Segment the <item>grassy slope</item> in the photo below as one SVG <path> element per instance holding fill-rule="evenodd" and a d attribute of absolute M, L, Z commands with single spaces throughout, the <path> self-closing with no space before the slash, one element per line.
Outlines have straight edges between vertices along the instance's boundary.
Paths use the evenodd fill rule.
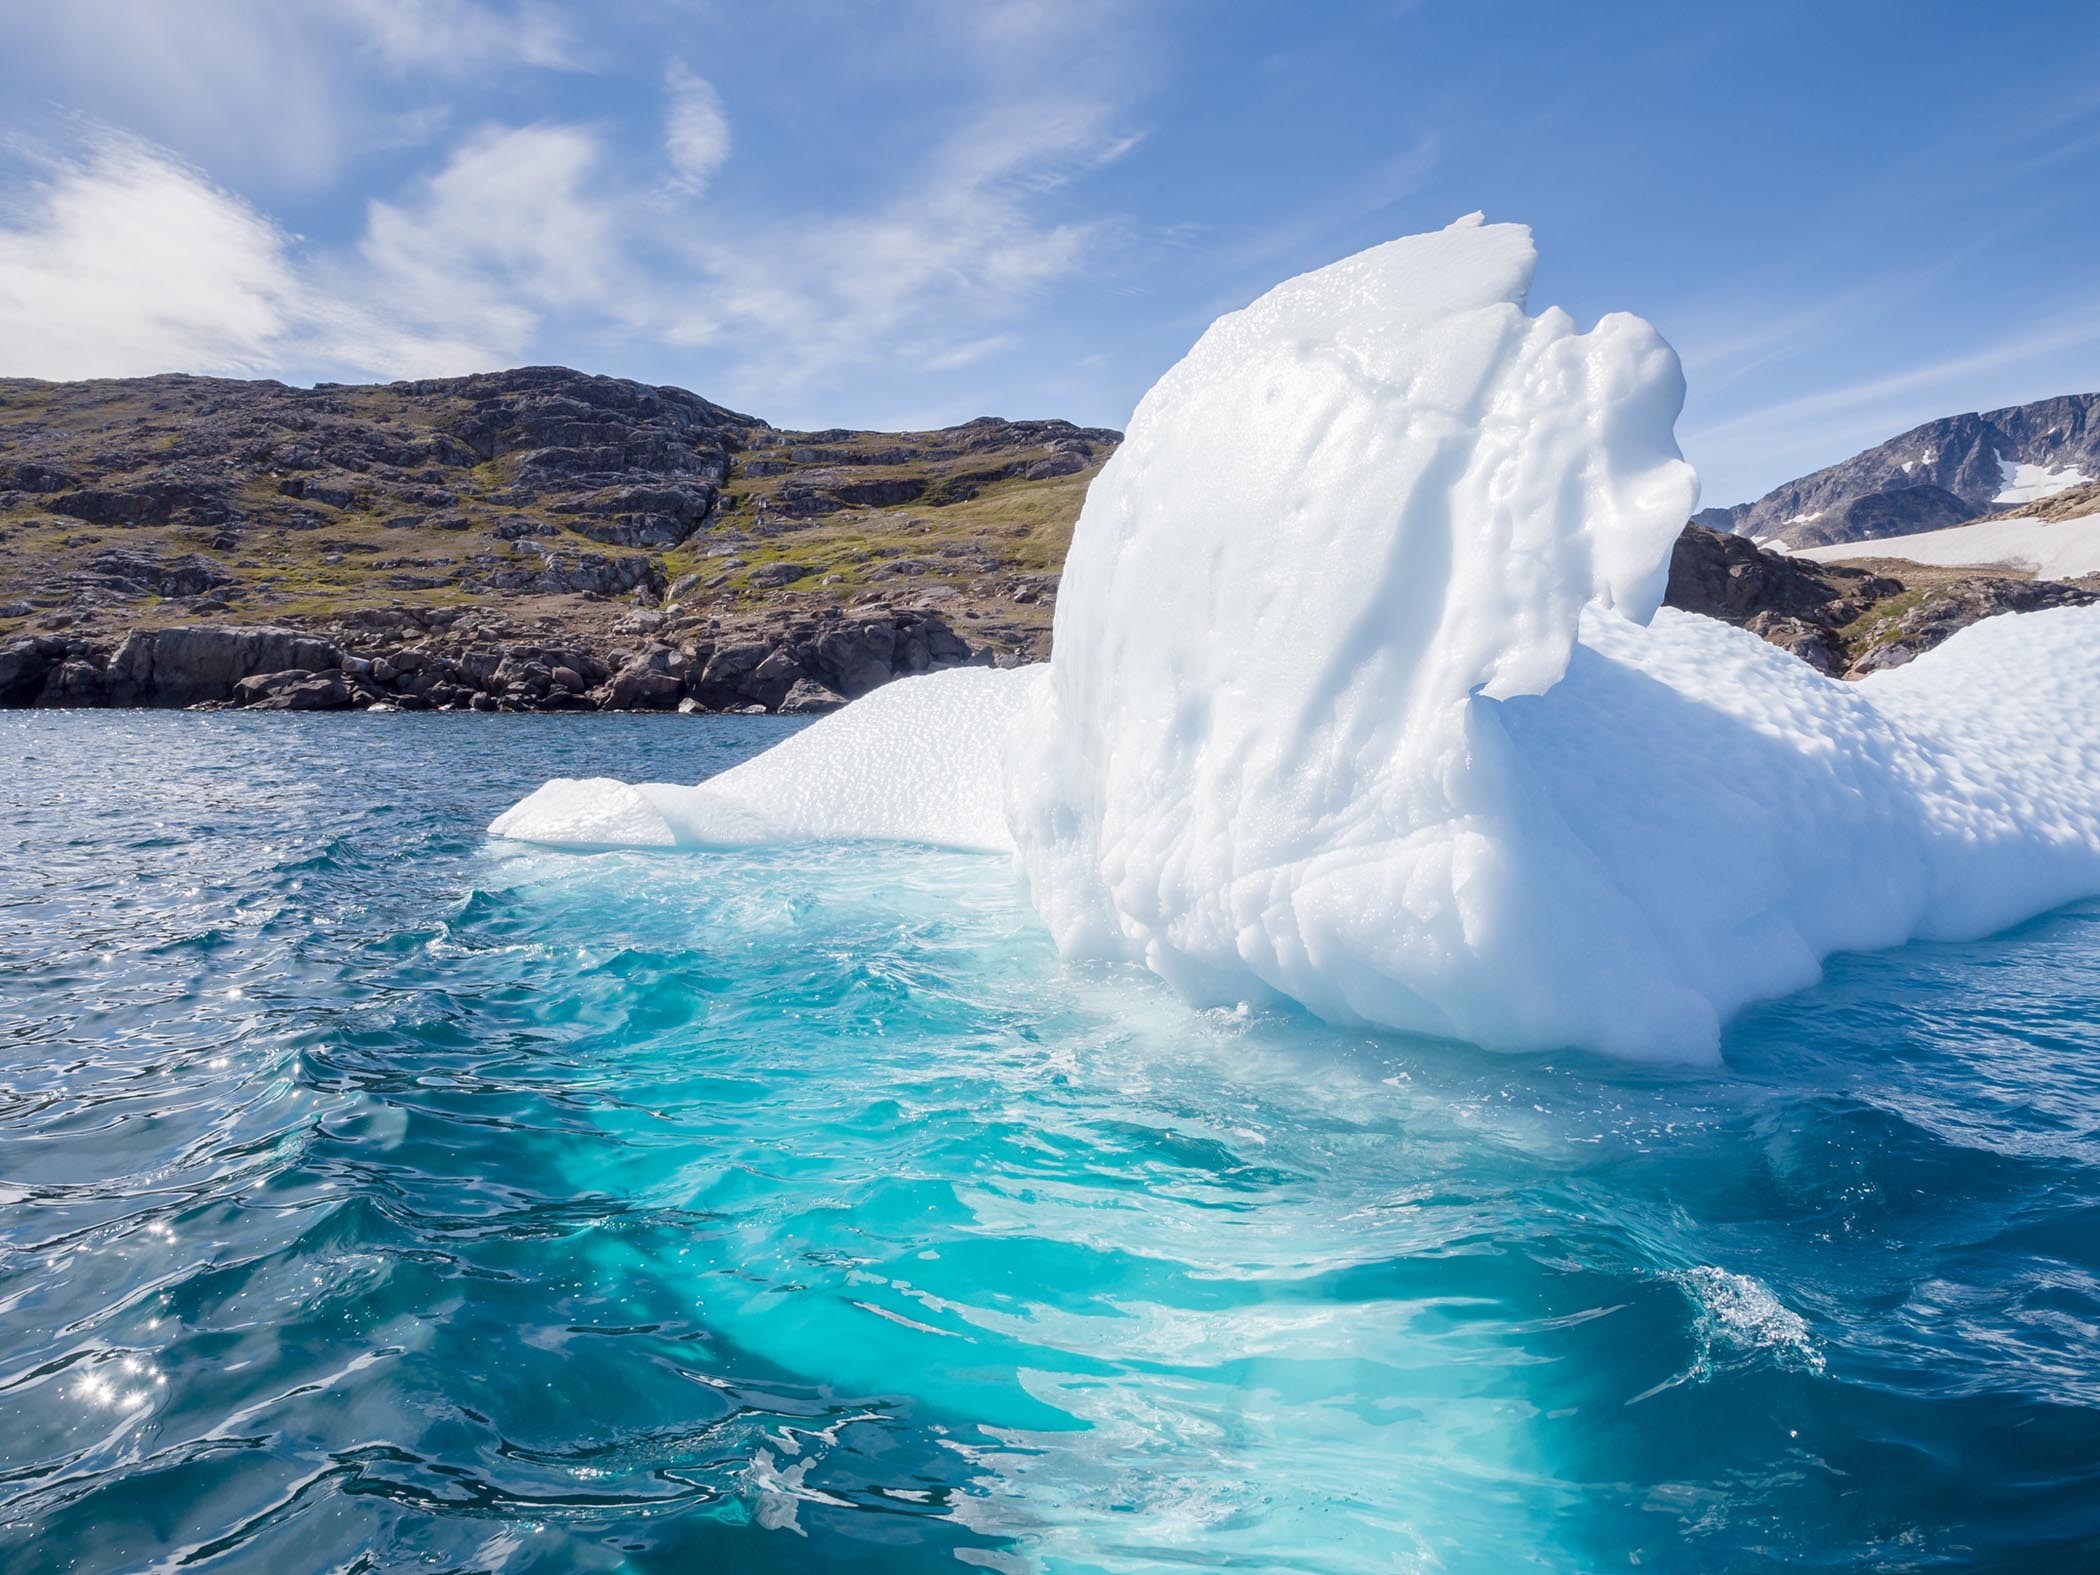
<path fill-rule="evenodd" d="M 623 557 L 643 549 L 610 546 L 573 531 L 574 517 L 494 496 L 517 480 L 517 454 L 473 466 L 434 468 L 423 479 L 458 496 L 442 513 L 464 528 L 387 524 L 417 511 L 381 494 L 345 507 L 282 496 L 279 475 L 258 465 L 242 473 L 236 503 L 251 521 L 234 543 L 211 525 L 99 525 L 53 514 L 45 497 L 0 494 L 0 607 L 27 602 L 31 610 L 0 615 L 0 637 L 73 618 L 72 628 L 93 632 L 206 618 L 316 624 L 364 607 L 483 607 L 512 619 L 590 629 L 610 622 L 634 602 L 487 589 L 470 558 L 531 562 L 495 529 L 522 522 L 553 529 L 533 542 L 565 556 Z M 967 480 L 988 467 L 1051 456 L 1047 445 L 947 454 L 946 434 L 764 432 L 764 446 L 733 458 L 722 507 L 699 534 L 656 557 L 666 584 L 699 577 L 678 596 L 691 619 L 732 624 L 874 596 L 937 605 L 968 635 L 996 647 L 1030 642 L 1048 628 L 1048 605 L 1006 595 L 1015 576 L 1055 574 L 1086 488 L 1110 449 L 1102 444 L 1080 473 L 1043 480 Z M 195 380 L 159 388 L 136 382 L 61 384 L 0 380 L 0 459 L 50 456 L 100 488 L 142 483 L 196 456 L 191 423 L 203 391 L 253 387 Z M 210 606 L 147 595 L 81 597 L 95 556 L 113 548 L 150 557 L 200 559 L 233 579 Z M 918 501 L 792 519 L 777 506 L 785 485 L 817 472 L 924 482 Z M 329 390 L 329 417 L 412 440 L 444 419 L 444 407 L 380 386 Z M 753 582 L 770 565 L 786 563 L 810 571 L 784 588 Z M 836 465 L 828 455 L 893 456 L 904 450 L 903 462 Z M 762 455 L 779 473 L 746 475 L 745 462 Z M 817 447 L 828 459 L 802 463 L 787 456 Z"/>

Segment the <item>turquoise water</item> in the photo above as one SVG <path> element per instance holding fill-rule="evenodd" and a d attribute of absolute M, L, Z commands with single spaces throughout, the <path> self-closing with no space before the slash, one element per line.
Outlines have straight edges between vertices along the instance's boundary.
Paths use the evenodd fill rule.
<path fill-rule="evenodd" d="M 1722 1072 L 1658 1071 L 1342 1033 L 1290 1017 L 1192 1014 L 1141 978 L 1060 971 L 999 861 L 901 850 L 577 856 L 488 843 L 479 828 L 551 774 L 696 779 L 782 735 L 777 719 L 12 714 L 0 734 L 0 1569 L 12 1571 L 801 1570 L 1727 1571 L 1789 1567 L 2066 1571 L 2100 1565 L 2100 906 L 2067 911 L 1990 942 L 1839 960 L 1825 985 L 1736 1023 Z"/>

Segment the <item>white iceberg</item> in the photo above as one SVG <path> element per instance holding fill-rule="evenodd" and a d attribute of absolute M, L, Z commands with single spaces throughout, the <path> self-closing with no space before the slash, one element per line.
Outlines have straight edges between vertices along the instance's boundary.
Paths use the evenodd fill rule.
<path fill-rule="evenodd" d="M 1671 433 L 1684 391 L 1675 355 L 1646 322 L 1614 314 L 1582 334 L 1563 312 L 1524 313 L 1535 254 L 1527 229 L 1472 217 L 1298 277 L 1216 323 L 1140 403 L 1126 441 L 1092 485 L 1066 565 L 1048 668 L 950 673 L 891 685 L 698 788 L 553 782 L 494 822 L 494 833 L 552 843 L 665 845 L 880 837 L 1011 852 L 1063 954 L 1144 964 L 1199 1004 L 1288 999 L 1323 1017 L 1531 1050 L 1578 1044 L 1650 1059 L 1712 1059 L 1723 1019 L 1747 1002 L 1812 983 L 1830 952 L 1989 931 L 2100 888 L 2100 608 L 1991 619 L 1903 669 L 1843 685 L 1737 629 L 1658 607 L 1670 546 L 1697 497 Z"/>
<path fill-rule="evenodd" d="M 831 840 L 891 840 L 978 851 L 1007 852 L 1013 847 L 1003 808 L 1001 766 L 1009 725 L 1039 694 L 1047 667 L 1009 671 L 961 667 L 886 685 L 700 786 L 625 783 L 605 778 L 553 780 L 493 821 L 490 833 L 523 841 L 569 847 L 729 847 Z"/>

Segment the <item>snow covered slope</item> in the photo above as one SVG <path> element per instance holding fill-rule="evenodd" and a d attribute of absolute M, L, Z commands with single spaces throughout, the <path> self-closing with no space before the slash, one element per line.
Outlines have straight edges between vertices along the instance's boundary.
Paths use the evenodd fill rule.
<path fill-rule="evenodd" d="M 1796 551 L 1793 556 L 1824 562 L 1883 557 L 1936 566 L 2006 567 L 2027 570 L 2044 579 L 2062 580 L 2100 573 L 2100 513 L 2053 521 L 2030 517 L 1995 519 L 1924 533 L 1857 541 Z"/>
<path fill-rule="evenodd" d="M 1828 679 L 1743 630 L 1655 605 L 1695 484 L 1671 437 L 1683 390 L 1675 356 L 1644 321 L 1611 315 L 1583 334 L 1563 312 L 1525 313 L 1534 255 L 1528 231 L 1475 218 L 1296 278 L 1215 324 L 1147 396 L 1088 496 L 1064 577 L 1050 668 L 895 683 L 700 789 L 552 783 L 496 823 L 498 833 L 571 843 L 879 837 L 1009 849 L 1063 954 L 1142 964 L 1201 1004 L 1290 1000 L 1324 1017 L 1529 1050 L 1580 1044 L 1642 1058 L 1711 1059 L 1722 1020 L 1750 1000 L 1809 984 L 1830 952 L 1987 931 L 2100 887 L 2100 607 L 1988 619 L 1899 670 L 1850 685 Z"/>

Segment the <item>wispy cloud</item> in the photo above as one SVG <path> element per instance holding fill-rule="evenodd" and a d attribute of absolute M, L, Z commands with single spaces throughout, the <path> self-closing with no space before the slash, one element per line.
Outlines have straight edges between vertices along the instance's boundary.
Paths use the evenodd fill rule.
<path fill-rule="evenodd" d="M 234 165 L 284 186 L 323 181 L 339 167 L 353 132 L 345 88 L 310 18 L 295 7 L 241 0 L 202 0 L 176 7 L 149 0 L 72 0 L 64 5 L 0 6 L 0 47 L 75 112 L 99 118 L 214 165 Z"/>
<path fill-rule="evenodd" d="M 585 312 L 647 328 L 645 293 L 626 259 L 622 215 L 604 177 L 602 148 L 591 132 L 571 126 L 484 127 L 467 137 L 439 171 L 402 203 L 373 202 L 358 253 L 365 267 L 361 278 L 339 267 L 342 293 L 368 296 L 436 336 L 484 346 L 489 354 L 509 358 L 525 354 L 544 314 Z"/>
<path fill-rule="evenodd" d="M 301 313 L 302 286 L 287 256 L 288 238 L 264 216 L 189 170 L 136 143 L 109 138 L 81 163 L 57 167 L 27 195 L 0 230 L 0 336 L 9 370 L 57 377 L 110 376 L 184 368 L 201 372 L 254 373 L 273 369 Z"/>
<path fill-rule="evenodd" d="M 1739 413 L 1698 429 L 1701 439 L 1723 437 L 1749 429 L 1779 427 L 1793 422 L 1879 411 L 1908 395 L 1966 382 L 1981 373 L 1995 372 L 2029 363 L 2044 354 L 2100 343 L 2100 314 L 2083 314 L 2054 321 L 2045 327 L 2002 342 L 1869 379 L 1786 399 Z"/>
<path fill-rule="evenodd" d="M 691 195 L 698 195 L 726 159 L 731 149 L 730 125 L 719 94 L 709 82 L 691 71 L 682 60 L 673 60 L 666 70 L 666 152 L 680 187 Z"/>
<path fill-rule="evenodd" d="M 362 154 L 418 142 L 446 124 L 451 116 L 441 87 L 516 68 L 574 70 L 586 64 L 585 51 L 560 13 L 540 0 L 332 0 L 328 5 L 274 0 L 65 0 L 64 4 L 0 6 L 0 55 L 73 113 L 149 140 L 230 178 L 282 191 L 320 189 Z M 35 106 L 18 96 L 0 115 L 19 122 Z"/>
<path fill-rule="evenodd" d="M 1047 100 L 986 112 L 935 149 L 901 191 L 868 212 L 843 214 L 813 213 L 738 226 L 730 240 L 703 240 L 695 258 L 711 286 L 715 320 L 771 382 L 791 388 L 844 366 L 909 356 L 920 369 L 959 365 L 998 348 L 982 327 L 1023 306 L 1038 292 L 1085 269 L 1115 238 L 1114 220 L 1047 217 L 1041 201 L 1084 173 L 1124 155 L 1134 143 L 1100 103 Z"/>
<path fill-rule="evenodd" d="M 488 4 L 481 0 L 336 0 L 339 11 L 390 65 L 461 72 L 506 62 L 553 69 L 572 69 L 579 63 L 580 47 L 567 22 L 549 5 L 532 3 Z"/>
<path fill-rule="evenodd" d="M 529 358 L 548 324 L 675 345 L 723 345 L 741 358 L 746 378 L 789 390 L 844 367 L 879 363 L 939 372 L 972 364 L 1012 347 L 1000 324 L 1042 290 L 1089 266 L 1114 231 L 1108 220 L 1053 217 L 1040 210 L 1067 184 L 1132 146 L 1100 106 L 1048 101 L 987 114 L 932 150 L 905 187 L 866 211 L 723 222 L 699 196 L 698 178 L 728 152 L 726 118 L 705 132 L 714 141 L 667 148 L 676 211 L 665 211 L 661 186 L 620 176 L 598 131 L 578 125 L 484 126 L 464 135 L 433 172 L 369 207 L 362 233 L 349 249 L 313 248 L 182 161 L 135 139 L 103 134 L 83 156 L 50 165 L 0 235 L 0 371 L 59 377 L 190 370 L 438 375 Z M 672 91 L 690 109 L 694 81 L 673 79 Z"/>
<path fill-rule="evenodd" d="M 161 122 L 179 134 L 176 148 L 74 116 L 75 149 L 1 186 L 0 371 L 59 377 L 181 369 L 294 376 L 433 375 L 603 347 L 708 348 L 708 382 L 784 397 L 874 369 L 932 376 L 988 363 L 1016 348 L 1015 324 L 1060 285 L 1113 266 L 1130 226 L 1086 198 L 1088 179 L 1143 145 L 1143 127 L 1132 122 L 1129 53 L 1101 47 L 1120 0 L 1073 4 L 916 2 L 956 48 L 936 69 L 941 85 L 885 130 L 890 144 L 866 181 L 723 182 L 737 152 L 736 101 L 677 55 L 652 67 L 659 96 L 596 118 L 511 123 L 485 115 L 456 131 L 459 96 L 440 86 L 491 66 L 533 71 L 588 64 L 574 36 L 544 7 L 482 0 L 344 0 L 324 13 L 245 0 L 203 0 L 241 77 L 316 105 L 300 157 L 231 184 L 179 147 L 219 145 L 198 128 L 224 92 L 227 124 L 251 137 L 270 112 L 226 76 L 225 62 L 155 7 L 126 0 L 81 0 L 114 33 L 128 26 L 166 42 Z M 387 176 L 315 240 L 255 200 L 288 171 L 317 180 L 346 157 L 346 136 Z M 384 117 L 350 101 L 380 76 L 406 85 Z M 75 21 L 40 23 L 39 48 L 75 39 Z M 892 48 L 891 29 L 867 28 L 871 48 Z M 780 134 L 770 106 L 754 123 Z"/>

